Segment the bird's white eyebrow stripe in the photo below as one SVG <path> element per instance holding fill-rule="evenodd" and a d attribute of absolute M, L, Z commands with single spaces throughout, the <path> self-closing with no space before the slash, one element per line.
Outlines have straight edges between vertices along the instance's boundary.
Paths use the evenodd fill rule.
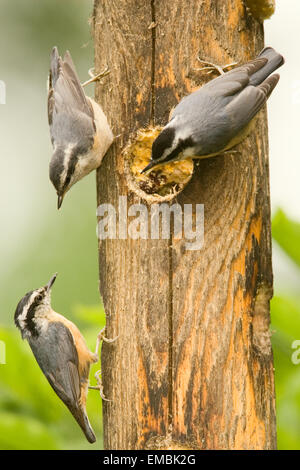
<path fill-rule="evenodd" d="M 64 167 L 66 171 L 68 169 L 68 165 L 72 154 L 72 151 L 75 146 L 75 144 L 73 143 L 69 143 L 65 149 Z"/>
<path fill-rule="evenodd" d="M 24 327 L 25 325 L 26 320 L 28 311 L 30 307 L 33 303 L 36 298 L 40 293 L 35 291 L 36 292 L 33 292 L 24 308 L 22 313 L 18 318 L 19 323 L 20 327 Z"/>
<path fill-rule="evenodd" d="M 64 163 L 64 169 L 60 176 L 60 186 L 62 187 L 64 183 L 67 176 L 69 163 L 70 160 L 72 155 L 72 151 L 74 148 L 76 144 L 72 143 L 69 143 L 65 149 L 64 156 L 63 165 Z"/>

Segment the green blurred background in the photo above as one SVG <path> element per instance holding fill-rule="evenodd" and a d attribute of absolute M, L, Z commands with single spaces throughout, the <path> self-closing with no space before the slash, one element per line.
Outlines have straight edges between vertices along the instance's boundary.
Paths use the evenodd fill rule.
<path fill-rule="evenodd" d="M 88 413 L 99 442 L 93 446 L 87 443 L 80 429 L 68 411 L 54 393 L 40 371 L 26 342 L 22 342 L 18 332 L 13 325 L 13 315 L 18 301 L 27 291 L 45 284 L 53 273 L 58 272 L 58 279 L 53 289 L 52 304 L 55 310 L 63 313 L 81 328 L 90 348 L 94 351 L 97 331 L 106 322 L 101 308 L 98 287 L 98 270 L 96 224 L 96 202 L 95 171 L 74 187 L 65 199 L 62 209 L 57 212 L 55 191 L 48 179 L 48 166 L 52 151 L 47 120 L 46 103 L 46 91 L 50 51 L 55 44 L 63 54 L 66 49 L 70 50 L 79 75 L 82 81 L 89 78 L 88 71 L 93 65 L 93 43 L 90 33 L 89 20 L 93 6 L 92 0 L 1 0 L 0 79 L 7 83 L 6 105 L 0 105 L 1 141 L 1 223 L 0 244 L 2 269 L 0 274 L 1 296 L 0 340 L 6 343 L 6 365 L 0 365 L 0 449 L 65 449 L 98 448 L 102 443 L 100 416 L 101 400 L 97 391 L 89 391 Z M 94 96 L 93 85 L 89 85 L 87 93 Z M 91 372 L 98 370 L 96 364 Z"/>
<path fill-rule="evenodd" d="M 102 432 L 100 419 L 101 401 L 97 391 L 89 392 L 88 413 L 99 442 L 91 447 L 70 414 L 54 393 L 40 371 L 26 342 L 22 342 L 19 334 L 13 326 L 13 316 L 17 303 L 26 292 L 47 282 L 52 274 L 58 271 L 59 275 L 53 290 L 52 303 L 55 310 L 64 313 L 81 328 L 91 350 L 95 347 L 95 330 L 104 325 L 105 319 L 99 300 L 96 225 L 96 203 L 95 172 L 72 188 L 65 198 L 62 210 L 57 211 L 55 193 L 47 178 L 49 159 L 52 153 L 46 114 L 46 86 L 49 64 L 49 54 L 55 44 L 61 51 L 70 50 L 82 82 L 88 78 L 88 69 L 93 66 L 93 46 L 88 22 L 93 6 L 92 0 L 1 0 L 0 78 L 7 86 L 6 105 L 0 105 L 1 141 L 1 219 L 0 244 L 2 269 L 0 273 L 1 295 L 0 340 L 6 343 L 6 365 L 0 363 L 0 449 L 71 449 L 98 448 L 102 443 Z M 300 449 L 300 365 L 292 364 L 292 341 L 300 339 L 300 223 L 299 193 L 298 182 L 300 171 L 299 167 L 297 133 L 287 119 L 281 120 L 286 108 L 295 123 L 299 123 L 300 104 L 295 91 L 300 84 L 290 78 L 299 75 L 299 63 L 293 34 L 298 32 L 299 24 L 289 23 L 289 35 L 281 27 L 282 21 L 286 24 L 298 15 L 287 15 L 292 11 L 300 12 L 297 0 L 278 0 L 276 14 L 266 25 L 266 42 L 273 45 L 289 59 L 282 73 L 280 85 L 270 100 L 269 110 L 271 185 L 273 220 L 275 293 L 271 308 L 277 403 L 278 443 L 280 449 Z M 93 96 L 92 84 L 86 92 Z M 98 370 L 96 364 L 91 372 Z"/>

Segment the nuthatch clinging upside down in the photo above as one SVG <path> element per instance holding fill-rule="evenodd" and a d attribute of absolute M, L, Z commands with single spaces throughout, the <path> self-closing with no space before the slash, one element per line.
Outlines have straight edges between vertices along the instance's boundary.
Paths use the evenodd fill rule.
<path fill-rule="evenodd" d="M 54 151 L 50 164 L 50 178 L 57 192 L 58 198 L 58 208 L 60 208 L 65 194 L 74 184 L 99 166 L 105 154 L 113 141 L 113 135 L 102 109 L 95 101 L 85 95 L 76 72 L 70 53 L 67 51 L 63 59 L 59 56 L 57 48 L 53 47 L 51 58 L 51 63 L 49 79 L 48 104 L 48 117 L 51 139 Z"/>
<path fill-rule="evenodd" d="M 14 318 L 16 325 L 20 330 L 23 339 L 27 339 L 34 355 L 41 369 L 51 386 L 59 397 L 68 408 L 78 423 L 90 443 L 96 442 L 96 438 L 90 424 L 86 411 L 86 401 L 89 385 L 88 381 L 90 366 L 99 361 L 98 350 L 101 340 L 112 342 L 103 336 L 103 329 L 98 336 L 95 354 L 88 349 L 83 337 L 75 324 L 53 310 L 50 302 L 51 288 L 56 278 L 56 273 L 45 286 L 27 293 L 20 301 L 17 306 Z M 98 387 L 90 387 L 99 389 L 102 397 L 102 387 L 98 373 L 95 374 L 98 380 Z"/>
<path fill-rule="evenodd" d="M 283 57 L 270 47 L 265 47 L 256 59 L 221 75 L 181 100 L 171 114 L 171 119 L 153 143 L 151 161 L 141 172 L 145 172 L 158 165 L 188 158 L 205 158 L 217 155 L 231 148 L 241 142 L 251 131 L 253 119 L 264 105 L 275 87 L 279 79 L 279 74 L 269 75 L 284 63 Z"/>

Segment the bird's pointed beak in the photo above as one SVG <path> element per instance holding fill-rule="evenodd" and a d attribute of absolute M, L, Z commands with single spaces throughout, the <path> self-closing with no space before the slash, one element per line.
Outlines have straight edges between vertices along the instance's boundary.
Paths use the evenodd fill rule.
<path fill-rule="evenodd" d="M 149 164 L 141 171 L 141 175 L 142 174 L 147 172 L 155 166 L 159 164 L 159 163 L 154 160 L 151 160 Z"/>
<path fill-rule="evenodd" d="M 51 292 L 50 291 L 56 279 L 58 273 L 55 273 L 51 278 L 46 286 L 47 290 L 47 292 Z"/>
<path fill-rule="evenodd" d="M 57 208 L 58 209 L 60 209 L 61 206 L 64 198 L 64 194 L 60 195 L 58 195 Z"/>

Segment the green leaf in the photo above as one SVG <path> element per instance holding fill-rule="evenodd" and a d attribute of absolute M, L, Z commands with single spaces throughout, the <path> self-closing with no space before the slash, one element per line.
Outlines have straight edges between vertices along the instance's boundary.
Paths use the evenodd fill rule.
<path fill-rule="evenodd" d="M 289 341 L 293 341 L 297 335 L 300 340 L 300 298 L 287 297 L 283 296 L 275 296 L 271 302 L 271 322 L 272 328 L 278 329 L 291 339 Z"/>
<path fill-rule="evenodd" d="M 43 425 L 38 421 L 30 417 L 26 417 L 26 420 L 21 416 L 12 413 L 4 412 L 0 412 L 0 449 L 9 450 L 31 450 L 29 449 L 38 450 L 44 450 L 49 449 L 54 450 L 60 448 L 59 441 L 47 427 Z"/>
<path fill-rule="evenodd" d="M 273 330 L 272 341 L 274 357 L 276 398 L 277 408 L 278 438 L 278 449 L 300 449 L 300 364 L 297 365 L 292 362 L 292 355 L 295 350 L 291 347 L 294 340 L 300 340 L 300 299 L 280 296 L 276 296 L 271 302 L 271 329 Z"/>
<path fill-rule="evenodd" d="M 281 247 L 291 258 L 300 268 L 300 223 L 291 220 L 287 216 L 281 209 L 278 209 L 272 221 L 272 236 Z"/>

